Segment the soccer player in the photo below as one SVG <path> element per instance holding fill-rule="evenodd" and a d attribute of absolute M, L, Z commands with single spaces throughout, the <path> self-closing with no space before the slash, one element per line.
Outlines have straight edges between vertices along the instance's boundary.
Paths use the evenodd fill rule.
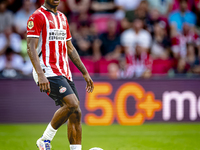
<path fill-rule="evenodd" d="M 57 7 L 59 4 L 60 0 L 45 0 L 45 3 L 31 15 L 27 23 L 27 48 L 28 54 L 34 67 L 33 71 L 33 75 L 34 79 L 40 88 L 40 92 L 45 92 L 54 100 L 56 104 L 61 106 L 55 113 L 51 121 L 44 132 L 41 138 L 38 139 L 36 143 L 40 150 L 51 150 L 51 145 L 50 143 L 54 137 L 56 133 L 58 128 L 68 120 L 68 137 L 70 144 L 70 150 L 81 150 L 81 139 L 82 135 L 81 120 L 81 112 L 79 104 L 79 100 L 75 86 L 72 80 L 71 73 L 69 67 L 68 56 L 71 60 L 82 73 L 85 80 L 87 84 L 86 86 L 86 90 L 88 93 L 92 92 L 94 87 L 93 82 L 81 60 L 76 50 L 71 42 L 71 35 L 69 29 L 69 25 L 67 19 L 63 13 L 57 11 Z"/>

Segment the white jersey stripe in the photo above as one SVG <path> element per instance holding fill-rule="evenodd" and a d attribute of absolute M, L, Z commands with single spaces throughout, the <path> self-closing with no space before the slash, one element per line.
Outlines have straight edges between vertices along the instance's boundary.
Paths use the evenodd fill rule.
<path fill-rule="evenodd" d="M 27 37 L 40 37 L 37 35 L 27 35 Z"/>
<path fill-rule="evenodd" d="M 44 6 L 40 6 L 45 10 L 47 10 Z"/>
<path fill-rule="evenodd" d="M 49 33 L 48 35 L 49 31 L 49 23 L 47 18 L 45 14 L 40 10 L 38 11 L 44 16 L 46 23 L 46 31 L 47 29 L 46 34 L 47 32 L 46 41 L 46 46 L 45 44 L 46 50 L 46 63 L 48 71 L 45 72 L 51 71 L 49 73 L 52 75 L 50 76 L 56 75 L 51 68 L 50 64 L 49 63 L 50 52 L 49 43 Z"/>
<path fill-rule="evenodd" d="M 72 37 L 68 39 L 65 40 L 68 41 L 72 39 Z"/>
<path fill-rule="evenodd" d="M 41 55 L 40 59 L 39 57 L 41 65 L 42 68 L 46 68 L 46 71 L 45 76 L 50 76 L 48 77 L 52 76 L 56 76 L 56 75 L 52 70 L 49 64 L 49 52 L 50 54 L 49 47 L 49 39 L 48 41 L 49 37 L 48 33 L 49 31 L 49 23 L 47 18 L 45 14 L 40 10 L 38 11 L 44 16 L 46 23 L 46 31 L 47 29 L 46 33 L 47 31 L 46 43 L 45 48 L 46 48 L 45 52 L 46 50 L 46 61 L 47 69 L 45 66 Z M 37 85 L 38 83 L 38 76 L 34 68 L 33 69 L 33 77 L 36 83 Z M 43 42 L 41 38 L 41 41 L 39 42 L 41 45 L 38 45 L 39 50 L 38 48 L 37 51 L 38 53 L 40 48 L 40 51 L 43 43 L 41 42 Z M 42 36 L 42 34 L 40 34 L 40 39 Z"/>
<path fill-rule="evenodd" d="M 40 54 L 41 52 L 41 55 L 39 59 L 40 59 L 40 63 L 42 67 L 42 68 L 46 66 L 45 65 L 42 57 L 43 57 L 41 51 L 42 49 L 43 40 L 42 37 L 42 31 L 39 38 L 39 40 L 37 50 L 38 54 Z"/>
<path fill-rule="evenodd" d="M 64 55 L 62 55 L 64 57 L 62 57 L 64 64 L 64 70 L 66 74 L 67 75 L 68 75 L 67 72 L 67 68 L 68 70 L 66 62 Z M 60 24 L 60 28 L 63 29 L 63 25 L 59 14 L 58 16 Z M 63 42 L 62 40 L 62 44 L 64 47 L 66 42 L 64 40 Z M 66 52 L 67 54 L 67 50 L 66 48 Z M 64 54 L 63 51 L 61 52 Z"/>
<path fill-rule="evenodd" d="M 58 14 L 59 24 L 60 22 L 60 28 L 63 29 L 63 25 L 60 17 L 60 14 Z"/>
<path fill-rule="evenodd" d="M 46 63 L 47 67 L 50 67 L 49 62 L 50 51 L 49 50 L 49 33 L 48 35 L 49 31 L 49 23 L 47 18 L 45 14 L 40 10 L 38 11 L 44 16 L 46 23 L 46 32 L 47 30 L 46 34 L 47 32 L 46 41 L 46 46 L 45 44 L 46 50 Z"/>
<path fill-rule="evenodd" d="M 67 44 L 66 46 L 67 39 L 65 43 L 64 44 L 64 45 L 66 49 L 65 61 L 66 60 L 68 64 L 67 68 L 68 66 L 67 70 L 69 71 L 69 76 L 71 76 L 71 73 L 69 67 L 68 59 L 68 55 L 67 50 L 68 52 L 67 48 Z M 65 18 L 63 14 L 62 13 L 62 17 L 65 22 Z"/>
<path fill-rule="evenodd" d="M 65 43 L 64 45 L 66 49 L 66 55 L 65 58 L 68 63 L 67 46 L 66 46 L 66 42 Z M 65 18 L 64 15 L 62 14 L 62 18 L 63 18 L 63 20 L 66 20 L 64 19 Z M 67 40 L 66 41 L 67 41 Z"/>
<path fill-rule="evenodd" d="M 56 56 L 57 62 L 56 60 L 56 65 L 60 73 L 64 76 L 65 76 L 62 72 L 60 68 L 59 61 L 60 56 L 59 55 L 59 49 L 58 42 L 56 39 L 55 44 Z M 56 19 L 54 14 L 52 12 L 51 14 L 53 18 L 56 29 L 58 29 L 58 23 Z"/>
<path fill-rule="evenodd" d="M 64 45 L 66 49 L 66 52 L 65 59 L 68 65 L 67 64 L 67 69 L 69 73 L 70 74 L 68 74 L 70 78 L 72 76 L 70 68 L 68 59 L 68 55 L 67 50 L 68 52 L 67 45 L 66 43 L 68 43 L 66 42 L 72 39 L 72 37 L 67 39 L 66 40 L 66 41 Z M 62 17 L 65 22 L 66 20 L 66 16 L 65 18 L 64 14 L 62 14 Z M 68 36 L 68 35 L 67 34 L 67 36 Z M 71 78 L 71 80 L 72 80 L 72 79 Z"/>

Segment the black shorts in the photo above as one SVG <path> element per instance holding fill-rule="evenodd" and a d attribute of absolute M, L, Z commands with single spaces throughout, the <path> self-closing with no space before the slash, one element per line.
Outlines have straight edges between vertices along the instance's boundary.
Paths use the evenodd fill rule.
<path fill-rule="evenodd" d="M 50 84 L 51 93 L 49 95 L 55 102 L 56 106 L 60 105 L 62 104 L 61 100 L 66 96 L 70 94 L 74 94 L 76 95 L 78 100 L 79 100 L 78 94 L 75 86 L 74 82 L 71 81 L 66 78 L 67 77 L 61 76 L 55 76 L 53 77 L 48 77 L 47 79 L 49 80 Z"/>

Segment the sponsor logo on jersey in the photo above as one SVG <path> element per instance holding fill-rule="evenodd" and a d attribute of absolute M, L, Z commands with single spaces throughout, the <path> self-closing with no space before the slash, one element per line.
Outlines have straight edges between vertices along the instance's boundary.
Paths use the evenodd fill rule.
<path fill-rule="evenodd" d="M 30 20 L 33 20 L 34 18 L 35 17 L 30 17 Z"/>
<path fill-rule="evenodd" d="M 33 21 L 29 21 L 28 24 L 28 28 L 31 29 L 34 27 L 34 22 Z"/>
<path fill-rule="evenodd" d="M 66 39 L 66 30 L 60 29 L 50 29 L 49 34 L 49 41 L 65 41 Z"/>
<path fill-rule="evenodd" d="M 59 92 L 62 93 L 63 93 L 68 89 L 65 87 L 61 87 L 63 88 L 60 88 Z"/>
<path fill-rule="evenodd" d="M 54 24 L 55 23 L 51 20 L 48 21 Z"/>
<path fill-rule="evenodd" d="M 35 32 L 35 30 L 28 30 L 27 33 L 30 32 Z"/>

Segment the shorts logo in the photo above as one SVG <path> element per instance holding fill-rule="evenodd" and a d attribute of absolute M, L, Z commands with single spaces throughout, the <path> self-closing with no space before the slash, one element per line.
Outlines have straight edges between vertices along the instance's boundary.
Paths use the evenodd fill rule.
<path fill-rule="evenodd" d="M 31 29 L 34 27 L 34 22 L 33 21 L 29 21 L 28 24 L 28 28 Z"/>
<path fill-rule="evenodd" d="M 62 87 L 59 91 L 60 93 L 64 93 L 67 89 L 66 87 Z"/>

